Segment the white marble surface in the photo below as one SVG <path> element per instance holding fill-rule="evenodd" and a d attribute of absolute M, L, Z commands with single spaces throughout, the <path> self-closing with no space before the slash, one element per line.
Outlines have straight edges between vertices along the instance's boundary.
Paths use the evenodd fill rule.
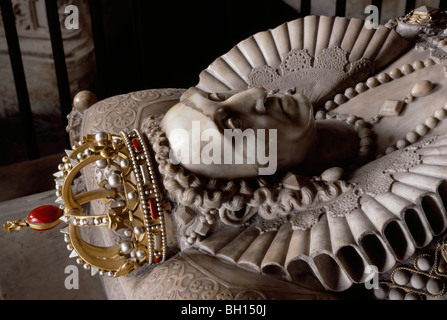
<path fill-rule="evenodd" d="M 54 191 L 41 193 L 0 203 L 0 223 L 2 227 L 0 234 L 0 300 L 35 300 L 46 299 L 69 300 L 80 300 L 107 299 L 104 291 L 99 276 L 91 277 L 89 271 L 84 270 L 82 266 L 76 264 L 75 260 L 68 257 L 69 253 L 60 230 L 66 226 L 62 223 L 54 229 L 43 232 L 36 231 L 29 229 L 10 234 L 3 232 L 3 225 L 7 220 L 24 219 L 31 210 L 41 205 L 53 204 L 55 199 Z M 78 289 L 67 289 L 65 285 L 66 278 L 72 275 L 64 272 L 67 265 L 76 266 L 79 276 Z"/>

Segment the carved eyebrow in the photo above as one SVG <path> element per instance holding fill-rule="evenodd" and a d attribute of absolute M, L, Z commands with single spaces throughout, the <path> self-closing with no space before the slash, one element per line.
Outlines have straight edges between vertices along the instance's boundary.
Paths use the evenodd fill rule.
<path fill-rule="evenodd" d="M 214 122 L 214 119 L 209 115 L 205 113 L 204 112 L 204 111 L 198 108 L 197 107 L 195 103 L 190 100 L 185 100 L 181 101 L 184 105 L 198 112 L 199 112 L 203 115 L 210 119 L 210 120 Z"/>

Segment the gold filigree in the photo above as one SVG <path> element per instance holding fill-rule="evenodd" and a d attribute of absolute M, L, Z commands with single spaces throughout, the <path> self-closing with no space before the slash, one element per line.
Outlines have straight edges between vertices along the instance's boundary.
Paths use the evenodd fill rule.
<path fill-rule="evenodd" d="M 439 247 L 442 259 L 444 260 L 444 265 L 447 264 L 447 232 L 443 237 L 439 245 Z M 438 271 L 441 272 L 439 269 L 438 267 Z M 444 270 L 445 273 L 446 272 L 447 270 Z"/>
<path fill-rule="evenodd" d="M 425 253 L 420 254 L 414 258 L 412 267 L 405 266 L 401 266 L 394 269 L 390 276 L 390 281 L 381 281 L 380 284 L 391 289 L 397 289 L 401 290 L 407 294 L 415 294 L 422 298 L 430 297 L 433 298 L 438 298 L 442 296 L 446 293 L 446 287 L 447 275 L 446 270 L 441 270 L 440 267 L 442 264 L 447 262 L 447 232 L 436 245 L 433 254 Z M 405 284 L 401 281 L 395 280 L 396 273 L 400 271 L 406 272 L 412 275 L 418 274 L 427 281 L 430 279 L 434 280 L 441 284 L 439 292 L 431 292 L 425 287 L 419 288 L 415 288 L 409 280 Z M 432 259 L 433 262 L 429 268 L 425 269 L 421 269 L 418 265 L 418 260 L 423 258 Z"/>
<path fill-rule="evenodd" d="M 27 222 L 21 219 L 16 219 L 18 220 L 9 221 L 8 220 L 6 224 L 3 224 L 4 230 L 6 232 L 12 233 L 18 231 L 20 231 L 29 226 Z"/>

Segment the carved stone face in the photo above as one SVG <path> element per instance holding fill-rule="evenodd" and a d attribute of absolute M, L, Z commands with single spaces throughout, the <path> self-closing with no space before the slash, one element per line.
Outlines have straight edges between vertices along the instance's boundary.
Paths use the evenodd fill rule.
<path fill-rule="evenodd" d="M 278 170 L 286 169 L 300 164 L 305 159 L 316 139 L 316 130 L 312 105 L 306 97 L 300 94 L 290 95 L 267 95 L 265 88 L 254 88 L 236 93 L 206 93 L 194 87 L 185 92 L 178 103 L 168 111 L 161 122 L 161 126 L 169 139 L 171 150 L 171 160 L 175 159 L 191 172 L 214 178 L 237 178 L 273 174 Z M 236 141 L 245 141 L 242 145 L 238 145 Z M 237 157 L 243 159 L 242 163 L 238 162 Z M 229 145 L 233 146 L 227 149 Z M 233 156 L 228 158 L 229 154 Z"/>

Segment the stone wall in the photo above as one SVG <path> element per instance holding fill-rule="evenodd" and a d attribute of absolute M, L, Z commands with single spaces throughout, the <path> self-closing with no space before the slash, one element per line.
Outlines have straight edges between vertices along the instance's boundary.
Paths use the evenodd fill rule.
<path fill-rule="evenodd" d="M 59 96 L 55 71 L 49 30 L 47 20 L 44 0 L 12 0 L 16 21 L 16 26 L 19 39 L 32 112 L 35 118 L 35 124 L 42 155 L 58 152 L 64 148 L 63 140 L 64 130 L 62 126 Z M 81 90 L 89 88 L 93 82 L 95 67 L 94 47 L 91 32 L 88 4 L 87 0 L 58 0 L 61 29 L 72 96 Z M 1 143 L 7 148 L 6 156 L 2 158 L 0 165 L 26 160 L 26 155 L 14 151 L 22 147 L 22 135 L 23 129 L 20 123 L 19 110 L 13 76 L 2 21 L 0 15 L 0 99 Z M 64 12 L 67 5 L 76 5 L 79 10 L 79 29 L 66 29 L 64 22 L 68 15 Z"/>
<path fill-rule="evenodd" d="M 33 112 L 38 113 L 58 112 L 58 97 L 56 77 L 54 69 L 50 37 L 45 10 L 45 4 L 44 0 L 29 1 L 25 0 L 12 0 L 16 18 L 16 24 L 28 86 Z M 67 66 L 71 88 L 74 93 L 90 84 L 92 76 L 91 70 L 94 63 L 93 42 L 91 37 L 90 18 L 88 14 L 88 5 L 86 0 L 58 0 L 61 22 L 61 28 L 67 61 Z M 2 102 L 0 110 L 0 117 L 8 114 L 17 112 L 18 108 L 14 101 L 16 96 L 12 72 L 10 64 L 7 46 L 1 19 L 0 20 L 0 66 L 2 73 L 0 80 L 0 98 Z M 80 28 L 69 30 L 64 27 L 64 20 L 67 16 L 64 12 L 65 7 L 70 4 L 75 4 L 80 9 Z"/>

